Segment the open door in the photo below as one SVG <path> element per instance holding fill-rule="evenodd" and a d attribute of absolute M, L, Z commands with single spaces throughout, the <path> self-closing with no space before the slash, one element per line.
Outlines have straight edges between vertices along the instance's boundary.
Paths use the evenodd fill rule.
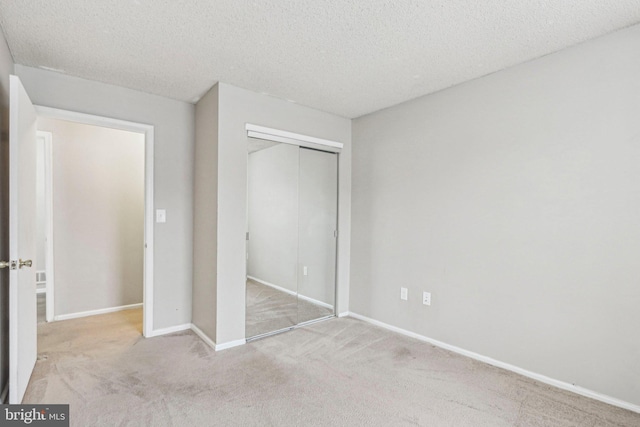
<path fill-rule="evenodd" d="M 36 361 L 37 349 L 36 276 L 32 264 L 36 251 L 36 124 L 37 116 L 34 108 L 19 78 L 11 74 L 10 79 L 10 136 L 9 199 L 10 203 L 9 228 L 9 251 L 10 259 L 7 266 L 10 270 L 9 311 L 9 404 L 19 404 L 22 400 Z"/>

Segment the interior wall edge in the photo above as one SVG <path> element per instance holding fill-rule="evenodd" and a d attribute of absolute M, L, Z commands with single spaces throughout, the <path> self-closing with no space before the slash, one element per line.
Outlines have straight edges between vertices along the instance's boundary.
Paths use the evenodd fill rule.
<path fill-rule="evenodd" d="M 159 329 L 155 329 L 146 335 L 146 338 L 150 338 L 169 334 L 191 329 L 192 325 L 191 323 L 185 323 L 187 324 L 178 325 L 166 328 Z"/>
<path fill-rule="evenodd" d="M 215 350 L 216 348 L 216 344 L 214 340 L 213 340 L 195 324 L 191 323 L 190 325 L 190 329 L 209 346 Z"/>

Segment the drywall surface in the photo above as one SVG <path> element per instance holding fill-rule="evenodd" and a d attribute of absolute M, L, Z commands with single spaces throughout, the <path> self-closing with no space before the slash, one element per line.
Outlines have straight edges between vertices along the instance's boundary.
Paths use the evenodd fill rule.
<path fill-rule="evenodd" d="M 166 209 L 168 222 L 154 225 L 154 267 L 153 330 L 191 323 L 193 247 L 193 185 L 194 105 L 119 87 L 28 67 L 16 65 L 16 72 L 21 79 L 34 104 L 153 125 L 154 129 L 154 187 L 155 209 Z"/>
<path fill-rule="evenodd" d="M 217 343 L 223 343 L 244 339 L 246 258 L 247 172 L 247 139 L 245 124 L 251 123 L 342 142 L 346 145 L 341 154 L 339 170 L 340 180 L 338 258 L 338 307 L 348 308 L 351 176 L 351 121 L 347 119 L 282 100 L 224 84 L 219 84 L 218 187 L 218 209 L 217 308 Z"/>
<path fill-rule="evenodd" d="M 0 259 L 9 260 L 9 181 L 9 102 L 9 75 L 14 73 L 14 65 L 12 57 L 1 30 L 0 33 Z M 0 390 L 4 390 L 8 380 L 9 354 L 8 348 L 9 340 L 8 320 L 9 316 L 9 269 L 0 269 Z"/>
<path fill-rule="evenodd" d="M 640 405 L 640 341 L 638 337 L 640 289 L 640 220 L 640 26 L 636 26 L 507 70 L 357 119 L 353 126 L 353 233 L 351 311 L 538 373 Z M 432 306 L 422 305 L 421 292 L 432 292 Z M 409 301 L 400 301 L 400 286 L 409 288 Z"/>
<path fill-rule="evenodd" d="M 217 286 L 217 225 L 218 193 L 217 188 L 218 158 L 218 86 L 216 85 L 196 104 L 195 115 L 194 198 L 193 277 L 193 294 L 192 323 L 208 336 L 211 340 L 216 341 Z"/>
<path fill-rule="evenodd" d="M 143 301 L 144 219 L 144 134 L 50 119 L 39 118 L 38 130 L 52 132 L 52 180 L 55 289 L 55 305 L 54 312 L 56 316 L 139 303 Z"/>
<path fill-rule="evenodd" d="M 248 172 L 248 230 L 249 234 L 247 268 L 247 275 L 294 292 L 298 292 L 298 215 L 299 147 L 281 143 L 269 148 L 254 152 L 249 155 Z"/>

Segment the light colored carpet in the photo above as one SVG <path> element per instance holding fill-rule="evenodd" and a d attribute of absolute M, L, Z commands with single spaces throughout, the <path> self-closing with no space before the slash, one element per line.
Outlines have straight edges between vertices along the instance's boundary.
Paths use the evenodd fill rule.
<path fill-rule="evenodd" d="M 566 392 L 350 318 L 332 319 L 227 350 L 215 352 L 190 331 L 148 339 L 141 338 L 141 309 L 46 324 L 39 326 L 39 357 L 24 403 L 70 403 L 71 426 L 404 426 L 571 426 L 592 427 L 640 425 L 640 415 Z"/>
<path fill-rule="evenodd" d="M 289 327 L 307 321 L 324 317 L 333 314 L 333 310 L 310 302 L 247 278 L 246 291 L 246 312 L 245 337 L 251 337 Z"/>

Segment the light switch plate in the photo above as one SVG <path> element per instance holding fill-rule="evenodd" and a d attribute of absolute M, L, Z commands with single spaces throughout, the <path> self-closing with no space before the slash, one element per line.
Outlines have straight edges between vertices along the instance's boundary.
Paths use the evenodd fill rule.
<path fill-rule="evenodd" d="M 156 223 L 165 223 L 166 221 L 166 210 L 162 209 L 157 209 L 156 212 Z"/>
<path fill-rule="evenodd" d="M 401 294 L 400 296 L 401 300 L 408 300 L 408 289 L 403 287 L 401 287 Z"/>

